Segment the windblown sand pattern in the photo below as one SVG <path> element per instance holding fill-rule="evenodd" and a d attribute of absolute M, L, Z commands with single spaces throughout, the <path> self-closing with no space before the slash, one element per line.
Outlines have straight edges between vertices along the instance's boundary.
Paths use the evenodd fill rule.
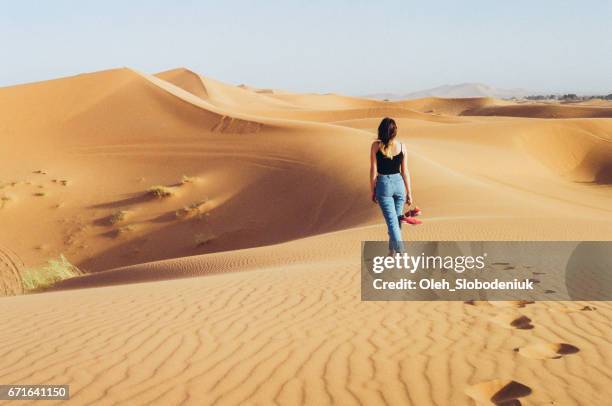
<path fill-rule="evenodd" d="M 152 76 L 126 68 L 0 89 L 0 139 L 7 148 L 0 148 L 0 195 L 12 197 L 0 210 L 0 295 L 0 310 L 2 317 L 0 383 L 70 383 L 73 404 L 318 405 L 404 405 L 605 405 L 612 396 L 612 306 L 607 302 L 360 302 L 360 241 L 387 239 L 379 209 L 370 203 L 367 180 L 369 147 L 382 116 L 395 116 L 407 148 L 416 201 L 424 210 L 423 225 L 404 229 L 405 240 L 612 240 L 612 108 L 607 105 L 531 105 L 488 99 L 428 99 L 388 102 L 335 95 L 303 94 L 225 84 L 181 68 Z M 24 296 L 18 278 L 24 266 L 36 266 L 63 254 L 87 274 L 59 282 L 50 292 Z"/>
<path fill-rule="evenodd" d="M 22 287 L 20 273 L 23 268 L 23 262 L 13 252 L 6 248 L 0 246 L 0 295 L 5 296 L 13 295 L 23 293 L 23 289 Z"/>

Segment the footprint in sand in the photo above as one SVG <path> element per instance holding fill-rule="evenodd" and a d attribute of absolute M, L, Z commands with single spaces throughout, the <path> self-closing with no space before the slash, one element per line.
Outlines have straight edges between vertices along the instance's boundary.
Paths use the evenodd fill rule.
<path fill-rule="evenodd" d="M 574 354 L 580 351 L 578 347 L 565 343 L 539 343 L 519 348 L 515 348 L 514 351 L 525 357 L 533 359 L 557 359 L 561 358 L 565 355 Z"/>
<path fill-rule="evenodd" d="M 518 399 L 529 395 L 533 392 L 530 387 L 513 380 L 498 380 L 482 382 L 471 386 L 465 389 L 465 393 L 480 405 L 512 406 L 521 405 Z"/>
<path fill-rule="evenodd" d="M 516 316 L 518 315 L 505 314 L 507 315 L 500 315 L 496 316 L 491 320 L 495 323 L 503 327 L 507 328 L 511 328 L 524 330 L 533 329 L 535 325 L 531 324 L 532 320 L 528 317 L 523 315 Z"/>
<path fill-rule="evenodd" d="M 512 320 L 510 324 L 513 327 L 519 329 L 533 329 L 534 327 L 531 323 L 532 320 L 526 316 L 525 317 L 524 315 L 519 317 Z"/>
<path fill-rule="evenodd" d="M 560 308 L 550 309 L 548 310 L 552 312 L 571 313 L 585 311 L 596 311 L 597 309 L 596 307 L 590 306 L 586 305 L 588 306 L 578 307 L 566 307 Z"/>

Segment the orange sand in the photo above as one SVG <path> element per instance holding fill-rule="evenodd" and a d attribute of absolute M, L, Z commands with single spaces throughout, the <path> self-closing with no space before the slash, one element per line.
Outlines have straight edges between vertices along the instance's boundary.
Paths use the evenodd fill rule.
<path fill-rule="evenodd" d="M 611 304 L 541 302 L 524 306 L 472 306 L 458 302 L 402 303 L 359 302 L 359 242 L 387 238 L 379 211 L 368 198 L 368 150 L 381 117 L 395 116 L 408 151 L 416 202 L 425 212 L 422 225 L 404 230 L 406 240 L 612 240 L 612 106 L 514 103 L 492 99 L 425 99 L 388 102 L 335 95 L 302 94 L 230 85 L 181 69 L 149 75 L 125 68 L 0 89 L 0 197 L 6 197 L 0 211 L 0 295 L 22 293 L 18 272 L 63 254 L 88 274 L 58 283 L 58 292 L 0 298 L 2 316 L 0 383 L 70 383 L 73 404 L 372 404 L 457 405 L 519 400 L 526 405 L 600 405 L 612 397 Z M 155 184 L 167 187 L 170 197 L 152 198 L 146 191 Z M 532 320 L 533 329 L 516 328 L 512 321 L 524 316 Z M 580 351 L 556 357 L 560 342 L 576 347 Z M 595 311 L 580 311 L 586 304 Z"/>

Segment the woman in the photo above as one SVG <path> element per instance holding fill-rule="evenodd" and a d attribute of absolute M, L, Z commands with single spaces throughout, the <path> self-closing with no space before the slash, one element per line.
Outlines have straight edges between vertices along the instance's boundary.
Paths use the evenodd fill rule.
<path fill-rule="evenodd" d="M 412 205 L 410 178 L 407 167 L 407 160 L 404 145 L 396 140 L 397 132 L 397 126 L 394 120 L 390 118 L 384 118 L 378 128 L 378 140 L 374 141 L 371 147 L 370 162 L 370 184 L 373 203 L 379 203 L 387 225 L 389 238 L 389 254 L 393 255 L 399 252 L 405 252 L 401 234 L 401 224 L 403 217 L 403 210 L 404 204 Z"/>

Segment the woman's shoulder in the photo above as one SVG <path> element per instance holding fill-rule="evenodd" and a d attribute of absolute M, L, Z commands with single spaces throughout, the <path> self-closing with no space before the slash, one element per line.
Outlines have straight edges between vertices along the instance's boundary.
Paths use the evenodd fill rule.
<path fill-rule="evenodd" d="M 380 146 L 380 140 L 376 140 L 372 142 L 371 147 L 372 150 L 378 150 Z"/>

